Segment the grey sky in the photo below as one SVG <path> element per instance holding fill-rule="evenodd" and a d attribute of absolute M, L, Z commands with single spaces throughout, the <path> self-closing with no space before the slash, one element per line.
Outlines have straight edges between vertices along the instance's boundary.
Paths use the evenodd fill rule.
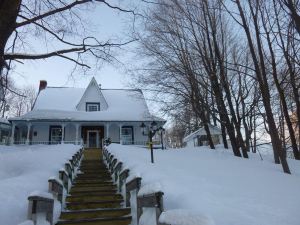
<path fill-rule="evenodd" d="M 49 86 L 67 86 L 86 87 L 92 76 L 95 76 L 97 81 L 105 88 L 122 88 L 126 87 L 128 76 L 125 76 L 124 69 L 121 65 L 114 65 L 106 64 L 102 65 L 100 69 L 94 67 L 88 71 L 87 75 L 83 75 L 78 71 L 73 74 L 73 76 L 70 75 L 74 67 L 74 63 L 69 62 L 60 58 L 52 58 L 46 60 L 24 61 L 24 64 L 17 63 L 15 70 L 12 76 L 16 82 L 18 86 L 31 85 L 38 86 L 39 80 L 47 80 Z M 130 39 L 128 35 L 129 20 L 132 19 L 132 15 L 128 13 L 122 13 L 104 6 L 99 6 L 92 10 L 86 11 L 85 20 L 90 20 L 86 23 L 92 22 L 91 27 L 88 27 L 96 36 L 100 40 L 104 41 L 108 39 L 126 41 Z M 124 47 L 124 49 L 116 52 L 116 57 L 123 63 L 127 64 L 132 56 L 126 49 L 128 47 Z M 34 47 L 36 51 L 40 50 L 45 51 L 37 46 L 36 42 L 33 37 L 30 41 L 30 45 Z M 127 1 L 120 1 L 122 4 Z M 93 67 L 93 62 L 90 63 Z"/>

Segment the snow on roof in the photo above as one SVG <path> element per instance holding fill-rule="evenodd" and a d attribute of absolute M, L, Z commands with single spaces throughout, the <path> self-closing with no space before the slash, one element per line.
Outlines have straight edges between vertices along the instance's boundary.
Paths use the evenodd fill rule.
<path fill-rule="evenodd" d="M 78 111 L 76 107 L 85 91 L 85 88 L 62 88 L 48 87 L 40 92 L 32 111 L 20 117 L 11 118 L 10 120 L 60 120 L 95 121 L 150 121 L 154 120 L 164 121 L 163 119 L 159 119 L 150 114 L 144 98 L 143 94 L 140 90 L 132 89 L 100 89 L 108 105 L 108 109 L 106 110 L 94 112 Z"/>
<path fill-rule="evenodd" d="M 10 124 L 8 120 L 4 118 L 0 118 L 0 123 L 5 124 Z"/>
<path fill-rule="evenodd" d="M 185 137 L 184 137 L 183 141 L 186 142 L 187 142 L 192 139 L 198 136 L 205 135 L 206 135 L 206 131 L 205 131 L 204 127 L 202 127 L 200 128 L 194 132 L 190 134 Z M 216 126 L 209 125 L 209 127 L 211 134 L 217 135 L 221 135 L 222 134 L 221 129 Z"/>

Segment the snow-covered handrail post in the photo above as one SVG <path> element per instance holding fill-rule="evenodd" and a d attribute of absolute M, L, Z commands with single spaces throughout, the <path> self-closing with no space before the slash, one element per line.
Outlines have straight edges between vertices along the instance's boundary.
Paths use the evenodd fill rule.
<path fill-rule="evenodd" d="M 68 194 L 69 191 L 69 182 L 68 184 L 69 177 L 67 173 L 64 169 L 60 169 L 62 170 L 59 170 L 59 178 L 62 180 L 64 188 L 65 188 Z"/>
<path fill-rule="evenodd" d="M 103 152 L 104 159 L 107 160 L 108 159 L 108 155 L 109 153 L 106 147 L 104 147 Z"/>
<path fill-rule="evenodd" d="M 109 169 L 112 174 L 113 172 L 113 170 L 117 162 L 117 160 L 115 157 L 109 166 Z"/>
<path fill-rule="evenodd" d="M 107 161 L 109 165 L 110 165 L 114 157 L 114 155 L 110 154 L 110 155 Z"/>
<path fill-rule="evenodd" d="M 118 182 L 120 172 L 122 168 L 123 163 L 122 162 L 118 162 L 117 164 L 113 169 L 112 175 L 114 176 L 114 181 L 117 182 Z"/>
<path fill-rule="evenodd" d="M 143 195 L 141 196 L 137 196 L 137 219 L 138 223 L 136 224 L 139 224 L 139 220 L 143 212 L 143 207 L 154 208 L 155 208 L 156 219 L 156 223 L 157 225 L 161 225 L 159 222 L 159 218 L 164 209 L 163 208 L 163 197 L 164 193 L 162 192 L 155 192 L 155 193 Z"/>
<path fill-rule="evenodd" d="M 40 194 L 36 193 L 38 194 L 33 194 L 28 197 L 29 202 L 28 213 L 28 219 L 33 221 L 36 225 L 38 220 L 46 219 L 50 224 L 51 225 L 53 225 L 53 217 L 54 205 L 54 201 L 53 196 L 49 193 Z"/>
<path fill-rule="evenodd" d="M 126 180 L 129 175 L 129 169 L 127 169 L 123 171 L 119 174 L 119 182 L 118 187 L 119 185 L 119 192 L 123 191 L 122 190 L 122 187 Z"/>
<path fill-rule="evenodd" d="M 141 182 L 142 178 L 138 177 L 135 178 L 127 183 L 126 184 L 126 207 L 130 207 L 130 205 L 132 209 L 137 211 L 137 208 L 133 209 L 134 205 L 136 208 L 137 204 L 137 194 L 141 186 Z M 131 202 L 135 201 L 135 203 L 131 206 L 131 203 Z M 138 225 L 138 220 L 137 223 Z M 134 221 L 134 218 L 133 219 Z"/>
<path fill-rule="evenodd" d="M 141 182 L 142 178 L 138 177 L 130 181 L 131 182 L 126 183 L 126 206 L 129 207 L 130 207 L 130 194 L 131 196 L 130 192 L 132 191 L 136 191 L 136 193 L 138 192 L 141 186 Z"/>
<path fill-rule="evenodd" d="M 50 178 L 48 181 L 49 185 L 49 192 L 53 194 L 55 196 L 56 196 L 58 201 L 62 203 L 63 197 L 63 187 L 62 183 L 58 180 L 54 178 Z"/>
<path fill-rule="evenodd" d="M 69 159 L 69 161 L 71 165 L 73 170 L 75 170 L 75 164 L 73 160 L 74 159 Z"/>
<path fill-rule="evenodd" d="M 76 155 L 73 155 L 72 158 L 73 161 L 75 166 L 79 166 L 78 165 L 79 160 L 77 159 Z"/>
<path fill-rule="evenodd" d="M 71 181 L 72 183 L 73 179 L 73 171 L 71 166 L 70 163 L 65 163 L 65 169 L 69 176 L 69 178 Z"/>

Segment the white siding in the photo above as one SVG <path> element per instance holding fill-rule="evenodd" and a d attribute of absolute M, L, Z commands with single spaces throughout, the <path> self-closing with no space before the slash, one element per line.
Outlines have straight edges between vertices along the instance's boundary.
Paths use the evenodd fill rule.
<path fill-rule="evenodd" d="M 109 138 L 110 138 L 112 142 L 120 142 L 119 131 L 120 133 L 119 129 L 119 125 L 115 124 L 111 124 L 113 125 L 110 125 L 109 132 Z"/>
<path fill-rule="evenodd" d="M 95 86 L 99 84 L 93 83 L 91 83 L 91 85 L 87 87 L 87 88 L 77 108 L 80 111 L 86 111 L 86 104 L 87 102 L 91 102 L 100 103 L 100 111 L 106 110 L 108 106 L 101 92 L 97 86 Z"/>
<path fill-rule="evenodd" d="M 33 135 L 35 131 L 37 135 L 36 136 L 32 135 L 32 141 L 35 142 L 48 142 L 49 140 L 49 125 L 33 125 L 33 130 L 32 128 L 33 133 Z"/>
<path fill-rule="evenodd" d="M 135 125 L 133 129 L 134 129 L 134 139 L 135 143 L 139 144 L 140 143 L 142 144 L 143 143 L 147 141 L 148 141 L 148 137 L 147 135 L 145 136 L 142 134 L 141 129 L 139 125 Z"/>
<path fill-rule="evenodd" d="M 76 127 L 73 125 L 67 125 L 65 128 L 65 141 L 75 141 L 76 139 Z M 79 138 L 80 136 L 80 130 L 79 132 Z M 80 139 L 79 140 L 80 142 Z"/>

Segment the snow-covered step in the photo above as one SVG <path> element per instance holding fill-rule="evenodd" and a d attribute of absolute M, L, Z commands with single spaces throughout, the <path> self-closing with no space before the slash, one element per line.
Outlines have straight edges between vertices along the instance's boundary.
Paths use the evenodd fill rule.
<path fill-rule="evenodd" d="M 71 220 L 80 219 L 99 218 L 108 218 L 125 216 L 129 215 L 131 213 L 131 209 L 129 208 L 118 208 L 120 209 L 113 208 L 109 208 L 107 209 L 87 210 L 80 210 L 66 211 L 62 212 L 61 216 L 60 217 L 61 220 Z"/>
<path fill-rule="evenodd" d="M 130 215 L 130 208 L 121 208 L 124 203 L 123 196 L 117 193 L 117 186 L 112 181 L 110 172 L 102 162 L 102 152 L 98 149 L 88 149 L 83 152 L 84 155 L 80 167 L 80 173 L 76 176 L 74 180 L 68 196 L 67 195 L 65 203 L 66 209 L 62 212 L 58 225 L 70 224 L 71 225 L 117 225 L 129 225 L 132 219 Z"/>

